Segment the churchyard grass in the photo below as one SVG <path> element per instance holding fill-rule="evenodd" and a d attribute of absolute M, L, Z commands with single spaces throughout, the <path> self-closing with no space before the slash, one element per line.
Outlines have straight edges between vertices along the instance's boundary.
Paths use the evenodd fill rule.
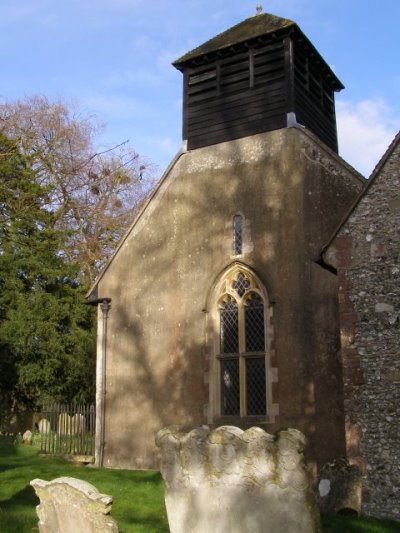
<path fill-rule="evenodd" d="M 114 500 L 112 511 L 112 516 L 117 520 L 121 533 L 169 533 L 163 498 L 163 485 L 160 473 L 153 471 L 137 471 L 102 469 L 97 469 L 74 464 L 60 457 L 40 455 L 38 449 L 33 446 L 13 445 L 12 439 L 0 437 L 0 533 L 29 533 L 38 532 L 37 518 L 35 510 L 38 500 L 29 484 L 31 480 L 38 478 L 49 480 L 63 476 L 69 476 L 85 480 L 93 484 L 102 493 L 112 495 Z M 330 516 L 324 515 L 322 519 L 324 533 L 400 533 L 400 524 L 387 521 L 372 520 L 348 516 Z"/>
<path fill-rule="evenodd" d="M 400 523 L 392 522 L 394 521 L 372 519 L 363 517 L 344 515 L 338 515 L 334 516 L 328 515 L 322 515 L 322 532 L 325 533 L 400 533 Z"/>
<path fill-rule="evenodd" d="M 74 464 L 60 457 L 40 455 L 37 447 L 21 445 L 14 446 L 11 440 L 0 437 L 0 533 L 32 533 L 38 531 L 35 507 L 39 502 L 29 482 L 36 478 L 48 480 L 63 476 L 73 477 L 85 480 L 92 484 L 102 493 L 113 496 L 112 516 L 117 520 L 121 533 L 169 533 L 163 498 L 163 485 L 160 473 L 153 471 L 138 471 L 99 469 Z"/>

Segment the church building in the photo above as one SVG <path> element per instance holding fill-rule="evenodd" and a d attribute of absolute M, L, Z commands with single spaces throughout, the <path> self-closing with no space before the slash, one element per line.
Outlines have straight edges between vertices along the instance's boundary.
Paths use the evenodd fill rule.
<path fill-rule="evenodd" d="M 324 261 L 336 270 L 338 281 L 339 321 L 341 333 L 341 358 L 343 381 L 343 399 L 345 410 L 346 456 L 350 463 L 358 465 L 363 475 L 363 510 L 366 514 L 400 521 L 400 280 L 400 131 L 374 170 L 364 189 L 324 248 L 322 254 Z"/>
<path fill-rule="evenodd" d="M 316 468 L 346 454 L 345 417 L 340 337 L 337 269 L 321 253 L 363 190 L 366 180 L 338 155 L 334 95 L 344 86 L 298 26 L 291 20 L 260 13 L 234 26 L 181 57 L 173 65 L 183 74 L 183 148 L 167 169 L 146 204 L 141 209 L 87 299 L 98 305 L 97 417 L 96 464 L 124 468 L 159 468 L 154 436 L 163 426 L 178 425 L 185 430 L 201 425 L 235 425 L 244 429 L 256 425 L 271 433 L 288 426 L 301 430 L 308 439 L 307 458 Z"/>

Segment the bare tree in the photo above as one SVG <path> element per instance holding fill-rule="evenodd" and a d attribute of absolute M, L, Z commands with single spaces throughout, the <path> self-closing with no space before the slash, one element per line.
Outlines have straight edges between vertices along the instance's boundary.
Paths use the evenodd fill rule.
<path fill-rule="evenodd" d="M 45 96 L 34 95 L 21 100 L 0 102 L 0 130 L 10 138 L 16 140 L 22 152 L 30 158 L 40 184 L 46 186 L 48 193 L 46 208 L 53 212 L 58 226 L 71 232 L 67 248 L 63 251 L 67 256 L 80 262 L 87 282 L 92 282 L 114 249 L 118 241 L 132 219 L 135 211 L 154 185 L 154 168 L 145 161 L 125 142 L 111 148 L 96 148 L 95 141 L 104 128 L 94 116 L 84 116 L 77 106 L 60 100 L 51 103 Z"/>

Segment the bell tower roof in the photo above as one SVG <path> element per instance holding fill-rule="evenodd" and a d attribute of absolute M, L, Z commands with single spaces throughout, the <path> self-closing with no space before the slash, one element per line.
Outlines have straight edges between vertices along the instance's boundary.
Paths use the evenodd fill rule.
<path fill-rule="evenodd" d="M 312 130 L 324 143 L 337 152 L 337 137 L 334 92 L 344 89 L 343 85 L 310 41 L 292 20 L 257 11 L 256 15 L 246 19 L 188 52 L 172 64 L 184 74 L 183 109 L 183 137 L 191 149 L 299 124 Z"/>
<path fill-rule="evenodd" d="M 279 17 L 271 14 L 261 13 L 248 18 L 210 39 L 201 45 L 190 51 L 174 62 L 173 65 L 180 69 L 180 66 L 200 56 L 207 54 L 217 53 L 222 50 L 230 47 L 285 28 L 289 28 L 296 25 L 292 20 Z"/>

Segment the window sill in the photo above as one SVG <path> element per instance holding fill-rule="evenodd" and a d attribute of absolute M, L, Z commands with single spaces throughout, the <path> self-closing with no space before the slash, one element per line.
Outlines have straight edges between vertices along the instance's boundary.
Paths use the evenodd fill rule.
<path fill-rule="evenodd" d="M 252 426 L 267 425 L 269 421 L 267 415 L 258 415 L 254 416 L 246 416 L 242 417 L 238 416 L 218 416 L 214 417 L 213 421 L 213 425 L 217 426 L 226 425 L 231 425 L 240 427 L 244 427 L 248 428 Z"/>

